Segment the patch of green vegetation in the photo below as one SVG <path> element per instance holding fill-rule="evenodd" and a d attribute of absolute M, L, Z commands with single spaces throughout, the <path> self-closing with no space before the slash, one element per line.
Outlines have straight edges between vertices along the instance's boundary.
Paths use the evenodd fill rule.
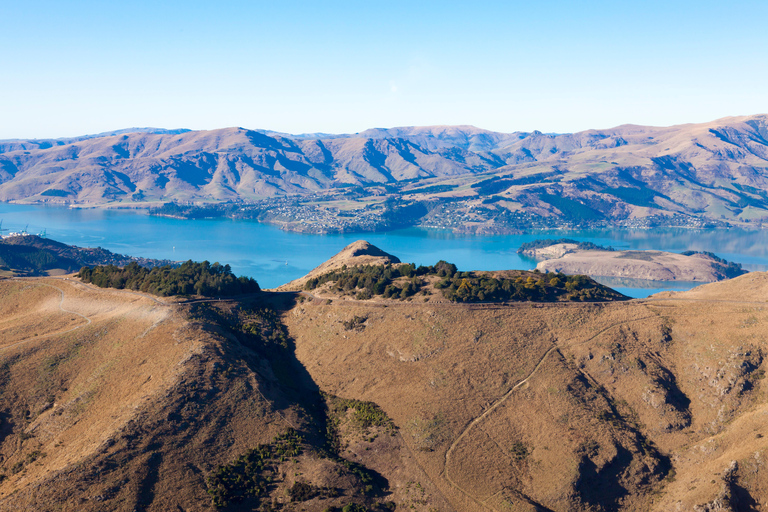
<path fill-rule="evenodd" d="M 288 495 L 292 502 L 302 502 L 310 500 L 317 497 L 329 498 L 338 497 L 340 493 L 337 489 L 329 487 L 321 487 L 302 481 L 296 481 L 288 490 Z"/>
<path fill-rule="evenodd" d="M 70 195 L 70 193 L 65 190 L 57 189 L 53 188 L 55 189 L 48 189 L 44 191 L 39 195 L 43 196 L 60 197 L 65 197 Z"/>
<path fill-rule="evenodd" d="M 85 282 L 92 283 L 103 288 L 107 287 L 136 290 L 162 296 L 197 294 L 207 296 L 231 296 L 258 292 L 260 288 L 255 280 L 251 278 L 234 276 L 229 265 L 211 264 L 207 261 L 197 263 L 190 260 L 175 269 L 170 266 L 156 267 L 150 270 L 133 262 L 122 268 L 112 265 L 91 267 L 83 267 L 77 275 Z"/>
<path fill-rule="evenodd" d="M 339 455 L 343 448 L 340 426 L 349 417 L 349 411 L 352 410 L 351 423 L 354 428 L 365 436 L 369 435 L 371 427 L 379 427 L 384 429 L 391 435 L 395 435 L 397 428 L 394 423 L 379 406 L 372 402 L 368 402 L 351 399 L 343 399 L 335 396 L 322 393 L 327 405 L 327 442 L 330 453 L 326 452 L 326 456 L 344 466 L 348 471 L 359 479 L 365 494 L 370 495 L 376 495 L 381 493 L 386 482 L 381 482 L 377 475 L 361 464 L 356 463 L 343 458 Z M 371 443 L 377 436 L 364 438 Z"/>
<path fill-rule="evenodd" d="M 353 330 L 359 332 L 363 331 L 365 328 L 365 323 L 369 317 L 365 316 L 361 316 L 355 315 L 352 319 L 342 322 L 342 323 L 346 331 Z"/>
<path fill-rule="evenodd" d="M 437 275 L 441 277 L 452 275 L 457 271 L 456 266 L 443 260 L 432 266 L 421 266 L 417 267 L 413 264 L 406 264 L 395 267 L 388 265 L 358 266 L 349 268 L 345 266 L 338 270 L 308 280 L 305 286 L 305 290 L 312 290 L 328 282 L 333 282 L 336 290 L 347 292 L 358 291 L 358 296 L 362 293 L 364 297 L 381 296 L 388 298 L 396 298 L 405 299 L 416 294 L 420 290 L 423 283 L 420 277 L 430 275 Z M 397 278 L 408 278 L 407 282 L 393 283 Z"/>
<path fill-rule="evenodd" d="M 310 500 L 319 494 L 319 488 L 311 484 L 305 482 L 297 481 L 288 489 L 288 494 L 292 502 L 301 502 Z"/>
<path fill-rule="evenodd" d="M 328 413 L 329 419 L 337 425 L 347 415 L 348 411 L 352 410 L 352 422 L 355 427 L 363 433 L 367 433 L 373 427 L 381 427 L 387 430 L 390 434 L 394 434 L 397 429 L 394 423 L 378 405 L 373 402 L 350 399 L 344 399 L 330 395 L 324 395 L 328 404 Z"/>
<path fill-rule="evenodd" d="M 0 242 L 0 269 L 13 269 L 32 274 L 38 274 L 46 270 L 57 268 L 62 268 L 69 271 L 74 271 L 79 265 L 72 259 L 60 257 L 50 251 L 39 248 L 20 245 L 15 245 Z"/>
<path fill-rule="evenodd" d="M 341 512 L 368 512 L 367 508 L 361 505 L 352 503 L 354 504 L 348 504 L 344 506 L 341 510 L 343 511 Z"/>
<path fill-rule="evenodd" d="M 370 471 L 362 465 L 339 457 L 338 462 L 345 466 L 350 472 L 358 478 L 363 486 L 363 490 L 365 494 L 372 495 L 381 491 L 376 484 L 376 480 Z"/>
<path fill-rule="evenodd" d="M 32 463 L 41 458 L 43 458 L 47 456 L 48 455 L 44 452 L 39 451 L 41 450 L 35 450 L 26 455 L 26 461 L 28 464 Z"/>
<path fill-rule="evenodd" d="M 529 273 L 527 278 L 496 278 L 484 273 L 458 271 L 455 265 L 440 260 L 435 266 L 418 266 L 407 264 L 395 268 L 390 265 L 346 267 L 309 280 L 304 286 L 308 291 L 331 281 L 335 290 L 341 292 L 363 294 L 367 297 L 378 296 L 404 300 L 422 291 L 424 284 L 423 276 L 434 276 L 443 277 L 435 285 L 447 299 L 457 302 L 552 301 L 599 301 L 622 300 L 627 298 L 611 289 L 599 284 L 587 276 L 575 275 Z"/>
<path fill-rule="evenodd" d="M 531 274 L 527 278 L 519 277 L 514 279 L 506 278 L 501 279 L 474 273 L 460 273 L 460 275 L 444 279 L 434 285 L 443 291 L 443 295 L 450 300 L 456 302 L 495 302 L 518 301 L 552 302 L 560 300 L 594 302 L 620 300 L 626 300 L 625 296 L 596 282 L 587 276 L 579 275 L 567 276 L 563 274 Z"/>
<path fill-rule="evenodd" d="M 189 219 L 197 219 L 216 218 L 225 216 L 232 209 L 232 205 L 222 204 L 192 205 L 183 205 L 173 202 L 168 202 L 156 208 L 150 208 L 149 213 L 152 215 L 165 216 Z"/>
<path fill-rule="evenodd" d="M 516 441 L 510 449 L 511 455 L 514 460 L 520 462 L 526 460 L 530 454 L 530 450 L 528 448 L 524 443 L 520 441 Z"/>
<path fill-rule="evenodd" d="M 269 444 L 261 444 L 254 448 L 247 451 L 232 463 L 220 466 L 207 477 L 206 481 L 209 493 L 216 507 L 226 507 L 232 504 L 240 503 L 249 498 L 257 500 L 267 495 L 268 491 L 272 485 L 272 477 L 276 472 L 275 463 L 301 454 L 303 438 L 292 428 L 283 434 L 279 435 Z"/>
<path fill-rule="evenodd" d="M 258 338 L 259 341 L 267 345 L 274 344 L 278 345 L 283 348 L 289 348 L 289 336 L 286 328 L 281 321 L 279 315 L 273 310 L 265 308 L 261 309 L 250 309 L 242 310 L 242 318 L 239 330 L 252 336 Z"/>
<path fill-rule="evenodd" d="M 626 251 L 626 252 L 616 257 L 618 259 L 628 259 L 644 261 L 653 261 L 653 252 L 649 251 Z"/>

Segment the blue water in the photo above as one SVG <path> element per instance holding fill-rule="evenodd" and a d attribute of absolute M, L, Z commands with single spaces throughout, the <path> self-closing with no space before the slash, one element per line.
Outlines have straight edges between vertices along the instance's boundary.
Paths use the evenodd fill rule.
<path fill-rule="evenodd" d="M 622 249 L 652 249 L 679 252 L 686 250 L 707 250 L 731 261 L 742 263 L 747 270 L 768 270 L 768 231 L 660 229 L 648 230 L 602 230 L 541 233 L 526 235 L 490 236 L 459 236 L 446 231 L 413 228 L 383 233 L 360 233 L 336 235 L 314 235 L 285 232 L 271 226 L 248 221 L 217 220 L 185 220 L 155 217 L 136 212 L 21 205 L 0 203 L 0 218 L 4 230 L 20 231 L 28 225 L 28 232 L 36 234 L 46 230 L 48 237 L 69 244 L 87 247 L 100 246 L 114 252 L 151 258 L 229 263 L 236 274 L 254 277 L 265 288 L 274 287 L 302 276 L 355 240 L 364 239 L 407 262 L 433 264 L 442 258 L 465 270 L 532 269 L 536 263 L 515 253 L 520 244 L 534 239 L 567 237 Z M 659 291 L 691 289 L 696 283 L 666 282 L 634 282 L 629 286 L 615 286 L 618 291 L 634 297 L 644 297 Z"/>

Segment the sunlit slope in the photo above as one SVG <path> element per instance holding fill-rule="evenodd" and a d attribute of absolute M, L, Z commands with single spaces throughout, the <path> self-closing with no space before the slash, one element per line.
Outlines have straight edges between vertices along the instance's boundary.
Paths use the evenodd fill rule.
<path fill-rule="evenodd" d="M 124 291 L 97 289 L 73 280 L 46 278 L 0 281 L 0 320 L 0 475 L 0 510 L 53 510 L 56 506 L 80 510 L 251 510 L 270 504 L 284 510 L 318 511 L 353 503 L 371 510 L 520 510 L 581 511 L 758 510 L 768 502 L 768 484 L 763 466 L 768 444 L 765 367 L 768 279 L 760 272 L 684 292 L 625 302 L 573 303 L 463 304 L 390 299 L 360 300 L 326 290 L 321 300 L 307 292 L 267 293 L 251 303 L 194 298 L 185 304 Z M 257 447 L 267 468 L 248 469 L 244 463 Z M 294 449 L 271 456 L 278 435 Z"/>
<path fill-rule="evenodd" d="M 373 510 L 391 510 L 391 506 L 419 505 L 416 510 L 451 509 L 412 459 L 395 426 L 374 406 L 323 395 L 292 354 L 291 344 L 274 309 L 290 308 L 291 295 L 265 295 L 260 302 L 249 304 L 198 297 L 186 303 L 82 284 L 72 279 L 34 278 L 0 281 L 0 476 L 0 510 L 166 511 L 171 510 L 257 510 L 264 506 L 317 510 L 354 504 Z M 375 414 L 362 425 L 356 419 L 356 407 Z"/>
<path fill-rule="evenodd" d="M 204 479 L 212 468 L 237 457 L 242 451 L 289 428 L 293 413 L 281 413 L 251 387 L 259 387 L 252 372 L 230 380 L 223 389 L 220 374 L 226 358 L 221 335 L 209 332 L 200 324 L 191 323 L 177 308 L 136 294 L 98 289 L 69 280 L 40 279 L 19 281 L 0 281 L 2 344 L 0 354 L 2 364 L 0 406 L 2 412 L 0 510 L 51 510 L 59 506 L 88 510 L 176 510 L 213 510 Z"/>
<path fill-rule="evenodd" d="M 733 496 L 763 504 L 768 498 L 760 470 L 768 428 L 760 423 L 766 393 L 763 375 L 767 313 L 763 305 L 768 287 L 764 274 L 751 274 L 665 299 L 598 305 L 573 304 L 497 306 L 469 306 L 406 303 L 368 304 L 359 301 L 305 302 L 284 317 L 297 346 L 297 355 L 323 391 L 376 402 L 392 417 L 432 482 L 457 510 L 676 510 L 689 510 Z"/>

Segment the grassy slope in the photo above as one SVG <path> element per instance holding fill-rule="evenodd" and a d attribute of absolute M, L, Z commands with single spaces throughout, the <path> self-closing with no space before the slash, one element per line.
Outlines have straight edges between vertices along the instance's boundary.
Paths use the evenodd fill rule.
<path fill-rule="evenodd" d="M 0 485 L 0 508 L 51 509 L 55 504 L 80 510 L 212 510 L 205 475 L 293 425 L 307 436 L 304 454 L 277 466 L 279 478 L 269 496 L 287 502 L 287 489 L 296 480 L 341 489 L 342 497 L 284 504 L 284 510 L 316 510 L 353 501 L 380 509 L 386 501 L 417 510 L 673 510 L 737 496 L 745 503 L 768 500 L 768 484 L 763 467 L 768 431 L 764 421 L 766 389 L 762 378 L 768 276 L 755 273 L 653 301 L 600 304 L 522 304 L 506 306 L 391 301 L 370 303 L 340 299 L 290 302 L 292 294 L 264 294 L 277 305 L 288 333 L 286 351 L 236 329 L 254 305 L 214 304 L 166 306 L 128 292 L 109 291 L 60 280 L 0 281 L 1 304 L 0 443 L 0 471 L 8 476 Z M 386 426 L 361 427 L 352 409 L 326 415 L 318 390 L 343 398 L 376 402 L 399 429 L 393 435 Z M 336 458 L 321 454 L 328 426 L 335 432 L 340 457 L 363 464 L 375 478 L 371 490 Z M 45 284 L 64 290 L 63 306 L 92 320 L 59 309 L 61 293 Z M 758 298 L 752 303 L 739 289 Z"/>
<path fill-rule="evenodd" d="M 676 301 L 596 305 L 562 304 L 542 307 L 523 305 L 501 308 L 407 304 L 386 307 L 339 301 L 329 305 L 303 305 L 286 318 L 297 345 L 297 354 L 321 388 L 338 395 L 376 401 L 401 426 L 405 439 L 437 488 L 460 510 L 504 509 L 509 506 L 533 510 L 534 505 L 553 510 L 588 510 L 592 507 L 628 510 L 668 510 L 680 500 L 684 511 L 727 494 L 742 494 L 742 500 L 765 501 L 766 484 L 760 471 L 768 430 L 757 421 L 766 392 L 761 377 L 766 313 L 759 294 L 754 304 Z M 709 287 L 708 302 L 745 285 L 736 280 Z M 366 318 L 364 331 L 344 329 L 353 318 Z M 738 461 L 735 476 L 725 475 L 732 460 Z M 762 294 L 768 286 L 762 274 L 759 287 Z"/>
<path fill-rule="evenodd" d="M 373 470 L 345 464 L 325 445 L 328 422 L 320 392 L 290 352 L 289 341 L 270 335 L 280 324 L 259 326 L 253 305 L 196 303 L 184 306 L 159 303 L 135 293 L 100 289 L 70 279 L 0 280 L 0 305 L 0 355 L 0 418 L 0 509 L 51 510 L 61 507 L 82 510 L 215 510 L 205 479 L 259 444 L 270 443 L 274 437 L 295 427 L 305 438 L 301 455 L 272 461 L 269 470 L 258 476 L 269 492 L 261 504 L 276 500 L 289 502 L 288 491 L 299 480 L 332 490 L 330 497 L 318 497 L 286 508 L 339 506 L 355 502 L 372 509 L 385 501 L 382 489 L 389 485 Z M 368 446 L 383 447 L 387 457 L 395 459 L 403 485 L 420 481 L 419 467 L 400 463 L 401 440 L 375 426 L 338 435 L 341 442 L 364 435 Z M 256 507 L 259 501 L 234 502 L 228 510 Z"/>

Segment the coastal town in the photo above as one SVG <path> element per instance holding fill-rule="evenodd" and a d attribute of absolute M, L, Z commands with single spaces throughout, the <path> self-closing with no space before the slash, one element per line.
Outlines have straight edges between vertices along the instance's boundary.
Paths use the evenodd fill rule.
<path fill-rule="evenodd" d="M 314 194 L 310 196 L 282 196 L 249 203 L 187 204 L 169 203 L 149 211 L 151 215 L 190 219 L 211 218 L 229 218 L 243 220 L 252 220 L 275 225 L 287 231 L 316 234 L 380 232 L 409 227 L 446 230 L 459 234 L 493 235 L 498 234 L 518 234 L 541 230 L 595 229 L 612 227 L 639 229 L 650 229 L 658 227 L 680 227 L 697 229 L 723 227 L 727 224 L 712 219 L 683 214 L 661 215 L 618 219 L 604 218 L 587 219 L 555 213 L 531 211 L 516 207 L 511 201 L 490 201 L 479 198 L 432 197 L 421 199 L 407 199 L 397 193 L 382 197 L 369 197 L 355 198 L 339 194 L 331 195 Z"/>

